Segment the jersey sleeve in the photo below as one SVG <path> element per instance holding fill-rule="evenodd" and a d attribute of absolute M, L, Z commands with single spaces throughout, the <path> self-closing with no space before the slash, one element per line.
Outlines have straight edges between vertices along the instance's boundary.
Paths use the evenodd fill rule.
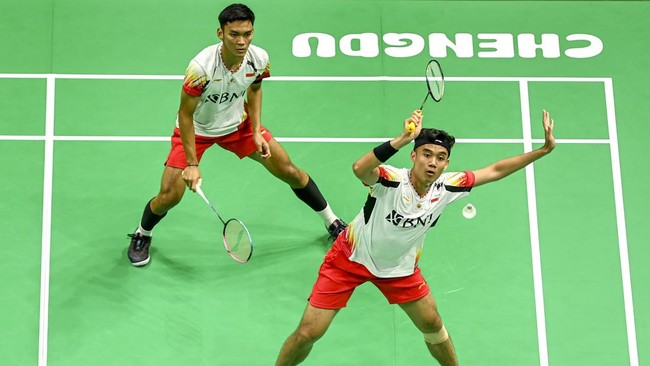
<path fill-rule="evenodd" d="M 475 177 L 472 171 L 466 171 L 464 172 L 458 172 L 446 173 L 443 179 L 445 200 L 448 204 L 468 195 L 473 187 L 475 182 Z"/>
<path fill-rule="evenodd" d="M 379 179 L 375 184 L 370 186 L 370 193 L 372 196 L 376 196 L 380 195 L 390 189 L 399 187 L 402 181 L 402 177 L 399 170 L 391 166 L 387 165 L 381 165 L 378 167 L 379 171 Z"/>
<path fill-rule="evenodd" d="M 208 82 L 207 75 L 203 69 L 196 61 L 192 60 L 186 70 L 183 85 L 183 91 L 190 95 L 195 96 L 200 96 L 203 92 Z"/>
<path fill-rule="evenodd" d="M 450 173 L 446 178 L 445 176 L 444 185 L 450 190 L 464 190 L 469 191 L 474 186 L 475 182 L 475 177 L 472 171 L 466 171 L 464 172 L 454 173 Z"/>
<path fill-rule="evenodd" d="M 258 47 L 254 47 L 256 59 L 255 63 L 258 65 L 254 66 L 258 69 L 256 78 L 253 83 L 256 84 L 262 82 L 262 80 L 271 76 L 270 69 L 270 62 L 268 53 L 263 49 Z"/>
<path fill-rule="evenodd" d="M 262 82 L 262 80 L 271 76 L 270 71 L 270 63 L 267 61 L 264 69 L 263 70 L 257 77 L 253 83 L 258 83 Z"/>

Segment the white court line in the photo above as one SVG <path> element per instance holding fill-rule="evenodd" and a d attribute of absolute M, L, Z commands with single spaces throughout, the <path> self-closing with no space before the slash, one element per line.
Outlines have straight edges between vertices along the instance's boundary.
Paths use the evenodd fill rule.
<path fill-rule="evenodd" d="M 612 79 L 608 79 L 605 83 L 605 90 L 609 137 L 611 141 L 610 148 L 615 201 L 618 236 L 619 251 L 623 289 L 628 345 L 628 349 L 630 361 L 630 366 L 637 366 L 639 365 L 632 292 L 630 269 L 627 240 L 625 215 L 622 188 L 622 182 L 618 144 L 613 87 Z"/>
<path fill-rule="evenodd" d="M 170 136 L 50 136 L 54 141 L 103 141 L 146 142 L 150 141 L 157 142 L 166 142 L 170 141 Z M 364 138 L 307 137 L 275 137 L 278 142 L 323 143 L 366 143 L 383 142 L 391 139 L 394 137 Z M 489 139 L 467 138 L 457 138 L 456 143 L 491 144 L 521 144 L 529 142 L 534 143 L 544 143 L 544 139 Z M 557 139 L 556 142 L 560 144 L 609 144 L 611 140 L 605 139 Z M 17 141 L 42 141 L 46 140 L 46 136 L 34 135 L 0 135 L 0 141 L 4 140 Z"/>
<path fill-rule="evenodd" d="M 48 77 L 46 87 L 46 101 L 44 161 L 43 192 L 42 242 L 41 247 L 41 272 L 40 295 L 39 338 L 38 366 L 47 366 L 49 308 L 50 247 L 51 241 L 52 196 L 53 163 L 54 127 L 55 91 L 55 77 Z"/>
<path fill-rule="evenodd" d="M 117 74 L 22 74 L 0 73 L 0 79 L 9 78 L 45 78 L 52 75 L 56 78 L 63 79 L 113 80 L 181 80 L 185 77 L 182 75 L 137 75 Z M 354 82 L 363 81 L 423 81 L 424 77 L 371 76 L 370 76 L 271 76 L 267 81 L 325 81 L 350 81 Z M 558 77 L 445 77 L 445 81 L 460 81 L 465 82 L 469 81 L 488 82 L 517 82 L 521 81 L 550 82 L 605 82 L 607 78 Z"/>
<path fill-rule="evenodd" d="M 534 170 L 534 165 L 530 164 L 525 167 L 526 178 L 529 219 L 533 275 L 537 328 L 540 366 L 548 366 L 548 356 L 546 326 L 544 303 L 542 271 L 537 212 L 535 183 Z M 526 81 L 519 81 L 520 90 L 521 110 L 523 136 L 525 141 L 524 146 L 524 153 L 534 150 L 530 141 L 532 135 L 531 128 L 529 98 L 528 89 L 528 85 Z"/>

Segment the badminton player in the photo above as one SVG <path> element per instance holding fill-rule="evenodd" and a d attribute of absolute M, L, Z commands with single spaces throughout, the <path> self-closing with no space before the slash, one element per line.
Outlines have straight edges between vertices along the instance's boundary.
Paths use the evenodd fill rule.
<path fill-rule="evenodd" d="M 192 59 L 185 73 L 176 124 L 171 140 L 173 145 L 165 163 L 159 193 L 146 204 L 137 230 L 132 234 L 127 256 L 134 266 L 144 266 L 150 261 L 149 248 L 154 227 L 182 198 L 186 188 L 194 191 L 201 176 L 199 164 L 206 149 L 215 144 L 234 153 L 240 158 L 248 157 L 258 162 L 273 175 L 290 186 L 298 198 L 320 215 L 330 235 L 335 238 L 347 225 L 335 215 L 315 183 L 308 174 L 294 165 L 284 149 L 261 123 L 262 91 L 262 80 L 270 76 L 270 66 L 267 51 L 251 44 L 253 38 L 255 15 L 245 4 L 231 4 L 220 13 L 217 35 L 221 42 L 206 48 Z"/>
<path fill-rule="evenodd" d="M 537 150 L 499 161 L 479 170 L 445 173 L 455 141 L 454 137 L 441 130 L 423 129 L 421 111 L 415 111 L 404 123 L 403 132 L 395 138 L 378 146 L 364 155 L 353 164 L 353 172 L 370 189 L 365 205 L 343 233 L 339 235 L 324 259 L 298 328 L 284 341 L 275 366 L 297 365 L 307 357 L 315 342 L 323 336 L 338 311 L 345 307 L 355 288 L 365 282 L 370 281 L 380 290 L 391 304 L 398 304 L 407 314 L 422 334 L 428 351 L 443 366 L 458 365 L 456 353 L 450 337 L 437 310 L 436 303 L 418 267 L 418 262 L 427 231 L 434 227 L 442 211 L 447 205 L 468 194 L 472 188 L 506 177 L 554 150 L 553 123 L 547 111 L 543 111 L 544 145 Z M 394 153 L 414 140 L 414 150 L 410 153 L 413 166 L 409 169 L 383 165 Z M 414 133 L 407 132 L 408 124 L 412 121 L 416 126 Z"/>

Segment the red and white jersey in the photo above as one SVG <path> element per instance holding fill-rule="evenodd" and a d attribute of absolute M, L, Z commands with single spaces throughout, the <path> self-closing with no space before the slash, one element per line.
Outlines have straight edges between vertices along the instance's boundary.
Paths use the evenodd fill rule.
<path fill-rule="evenodd" d="M 426 232 L 435 225 L 443 210 L 448 204 L 468 195 L 474 184 L 474 175 L 471 171 L 447 173 L 442 174 L 433 184 L 425 196 L 420 197 L 410 182 L 409 175 L 410 169 L 381 165 L 379 181 L 371 186 L 367 200 L 362 210 L 349 225 L 347 230 L 348 240 L 352 247 L 352 253 L 349 259 L 363 265 L 374 275 L 381 278 L 387 278 L 407 276 L 413 273 L 420 257 Z"/>
<path fill-rule="evenodd" d="M 192 59 L 185 73 L 183 89 L 188 94 L 201 97 L 193 116 L 194 122 L 195 134 L 205 136 L 223 136 L 236 131 L 238 125 L 247 118 L 244 106 L 246 91 L 251 84 L 259 82 L 270 76 L 270 66 L 268 54 L 262 48 L 250 45 L 241 65 L 237 71 L 232 72 L 224 65 L 221 55 L 222 42 L 206 48 Z M 178 128 L 178 117 L 175 124 Z"/>

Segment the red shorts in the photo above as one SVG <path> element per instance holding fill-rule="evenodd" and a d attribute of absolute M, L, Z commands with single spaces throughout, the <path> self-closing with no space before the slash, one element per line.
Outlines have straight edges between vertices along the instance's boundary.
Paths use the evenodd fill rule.
<path fill-rule="evenodd" d="M 309 298 L 309 303 L 315 307 L 329 309 L 340 309 L 345 307 L 355 288 L 368 281 L 372 282 L 383 294 L 390 304 L 400 304 L 418 300 L 427 295 L 430 290 L 428 285 L 421 274 L 420 269 L 416 267 L 415 272 L 409 276 L 393 278 L 379 278 L 370 273 L 364 265 L 348 260 L 352 250 L 347 240 L 347 235 L 339 235 L 327 254 L 320 268 L 318 277 Z"/>
<path fill-rule="evenodd" d="M 238 126 L 238 130 L 225 136 L 213 137 L 195 135 L 195 142 L 197 161 L 200 161 L 203 154 L 209 147 L 216 143 L 223 148 L 234 153 L 241 159 L 256 151 L 257 147 L 252 138 L 252 125 L 249 117 Z M 184 149 L 182 143 L 179 129 L 175 127 L 171 140 L 172 147 L 165 163 L 166 166 L 183 169 L 187 166 L 187 162 Z M 272 134 L 264 126 L 260 126 L 261 133 L 267 142 L 271 140 Z"/>

